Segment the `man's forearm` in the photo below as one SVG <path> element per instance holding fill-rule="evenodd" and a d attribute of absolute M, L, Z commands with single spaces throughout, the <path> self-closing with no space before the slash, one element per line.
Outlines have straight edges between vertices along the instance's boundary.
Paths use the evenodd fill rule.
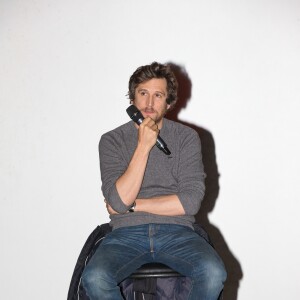
<path fill-rule="evenodd" d="M 153 214 L 168 216 L 172 216 L 185 215 L 185 212 L 178 197 L 175 195 L 165 195 L 167 196 L 162 196 L 158 197 L 143 199 L 136 199 L 135 202 L 136 200 L 135 212 L 145 212 Z M 111 208 L 111 206 L 106 203 L 106 207 L 109 214 L 119 214 Z"/>
<path fill-rule="evenodd" d="M 164 195 L 166 196 L 161 196 L 145 199 L 136 199 L 136 204 L 135 211 L 138 212 L 145 212 L 159 215 L 172 216 L 185 215 L 185 212 L 181 203 L 177 195 Z"/>
<path fill-rule="evenodd" d="M 142 146 L 138 146 L 135 151 L 127 169 L 123 175 L 116 181 L 116 187 L 120 197 L 125 205 L 131 205 L 135 200 L 140 190 L 144 175 L 146 167 L 149 154 L 149 150 L 146 149 Z"/>
<path fill-rule="evenodd" d="M 135 200 L 140 190 L 144 176 L 150 152 L 156 141 L 158 133 L 159 132 L 158 127 L 152 119 L 148 117 L 144 119 L 142 123 L 138 128 L 138 141 L 137 146 L 126 171 L 116 182 L 116 188 L 118 192 L 120 197 L 125 205 L 131 205 Z"/>

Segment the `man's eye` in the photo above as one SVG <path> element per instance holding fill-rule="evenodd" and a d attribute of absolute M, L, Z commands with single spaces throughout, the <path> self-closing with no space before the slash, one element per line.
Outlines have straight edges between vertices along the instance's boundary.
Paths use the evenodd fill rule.
<path fill-rule="evenodd" d="M 158 93 L 157 92 L 156 97 L 161 98 L 162 96 L 162 95 Z"/>

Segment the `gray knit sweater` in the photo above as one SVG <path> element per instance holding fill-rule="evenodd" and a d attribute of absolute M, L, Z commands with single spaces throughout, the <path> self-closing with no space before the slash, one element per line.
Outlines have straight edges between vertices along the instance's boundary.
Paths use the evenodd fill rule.
<path fill-rule="evenodd" d="M 178 224 L 191 227 L 195 220 L 194 216 L 198 211 L 205 192 L 205 186 L 204 184 L 205 176 L 203 168 L 201 150 L 201 144 L 198 134 L 192 129 L 179 123 L 164 119 L 163 126 L 159 135 L 163 138 L 171 152 L 169 156 L 165 154 L 155 146 L 151 150 L 148 161 L 142 185 L 137 198 L 150 198 L 155 196 L 164 195 L 177 194 L 185 211 L 185 215 L 181 216 L 164 216 L 141 212 L 127 213 L 128 208 L 122 201 L 117 191 L 115 183 L 120 176 L 124 173 L 127 168 L 137 144 L 137 139 L 138 131 L 134 125 L 133 120 L 103 135 L 100 140 L 99 147 L 101 176 L 102 182 L 102 190 L 104 197 L 115 211 L 120 213 L 116 215 L 110 215 L 111 221 L 110 223 L 114 229 L 121 227 L 153 223 L 172 224 Z"/>

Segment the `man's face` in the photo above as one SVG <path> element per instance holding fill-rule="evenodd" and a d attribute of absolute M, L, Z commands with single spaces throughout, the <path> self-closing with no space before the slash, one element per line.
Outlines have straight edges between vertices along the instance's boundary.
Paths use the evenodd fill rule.
<path fill-rule="evenodd" d="M 166 101 L 167 97 L 167 83 L 165 78 L 159 79 L 153 78 L 138 85 L 135 91 L 135 98 L 132 102 L 141 112 L 145 118 L 148 117 L 152 118 L 156 123 L 160 130 L 162 126 L 163 118 L 170 106 Z"/>

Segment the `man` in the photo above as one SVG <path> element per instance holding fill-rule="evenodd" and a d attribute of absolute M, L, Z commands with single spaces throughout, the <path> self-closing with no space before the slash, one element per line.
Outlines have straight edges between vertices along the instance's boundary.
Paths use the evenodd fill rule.
<path fill-rule="evenodd" d="M 154 62 L 150 65 L 142 66 L 134 72 L 129 81 L 129 101 L 140 110 L 144 118 L 140 127 L 131 121 L 103 135 L 99 144 L 100 163 L 103 194 L 105 198 L 113 229 L 99 246 L 83 273 L 83 285 L 90 299 L 122 299 L 118 284 L 143 264 L 151 262 L 159 262 L 167 265 L 185 276 L 190 277 L 192 282 L 189 300 L 217 300 L 227 276 L 222 261 L 212 247 L 193 230 L 194 216 L 198 211 L 205 192 L 204 181 L 205 177 L 201 156 L 201 146 L 198 134 L 193 129 L 164 118 L 165 114 L 175 105 L 177 98 L 177 81 L 169 66 Z M 171 150 L 171 155 L 167 155 L 155 145 L 159 133 Z"/>

